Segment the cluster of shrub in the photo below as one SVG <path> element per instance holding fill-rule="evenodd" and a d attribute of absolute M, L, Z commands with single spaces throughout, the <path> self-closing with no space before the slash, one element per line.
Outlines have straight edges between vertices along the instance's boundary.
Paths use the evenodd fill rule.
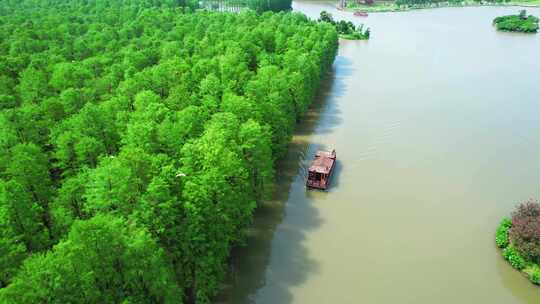
<path fill-rule="evenodd" d="M 539 26 L 539 19 L 532 15 L 527 15 L 526 10 L 521 10 L 518 15 L 510 15 L 498 17 L 493 20 L 493 24 L 496 26 L 497 30 L 528 33 L 537 33 Z"/>
<path fill-rule="evenodd" d="M 254 208 L 272 192 L 275 160 L 284 154 L 296 122 L 305 113 L 325 73 L 331 66 L 336 54 L 338 35 L 333 25 L 312 21 L 300 14 L 267 12 L 261 15 L 248 11 L 237 14 L 209 12 L 192 13 L 169 0 L 23 0 L 0 2 L 0 171 L 0 303 L 207 303 L 215 293 L 227 269 L 226 263 L 231 247 L 241 242 L 251 221 Z"/>
<path fill-rule="evenodd" d="M 524 272 L 534 284 L 540 284 L 540 204 L 536 201 L 529 201 L 519 205 L 516 211 L 514 211 L 511 218 L 506 218 L 502 220 L 496 232 L 496 243 L 498 247 L 502 248 L 504 258 L 516 269 Z"/>
<path fill-rule="evenodd" d="M 325 22 L 333 25 L 336 29 L 336 30 L 342 38 L 354 40 L 365 40 L 369 39 L 370 35 L 370 29 L 368 28 L 364 30 L 364 25 L 362 24 L 357 28 L 352 22 L 343 20 L 337 21 L 334 20 L 332 15 L 326 11 L 322 11 L 318 20 L 320 22 Z"/>

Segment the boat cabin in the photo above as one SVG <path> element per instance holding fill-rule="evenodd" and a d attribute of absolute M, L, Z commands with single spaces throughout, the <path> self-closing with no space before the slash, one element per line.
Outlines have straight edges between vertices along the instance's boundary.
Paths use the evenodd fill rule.
<path fill-rule="evenodd" d="M 306 184 L 307 188 L 313 188 L 325 190 L 329 187 L 330 181 L 335 165 L 336 158 L 336 154 L 335 150 L 329 151 L 320 150 L 316 152 L 314 159 L 309 168 L 308 176 Z"/>

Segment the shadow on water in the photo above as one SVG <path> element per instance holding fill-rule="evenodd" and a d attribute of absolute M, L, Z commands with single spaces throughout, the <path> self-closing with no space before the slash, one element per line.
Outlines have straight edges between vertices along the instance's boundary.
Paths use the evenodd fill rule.
<path fill-rule="evenodd" d="M 341 173 L 343 169 L 343 163 L 338 159 L 337 158 L 335 165 L 334 171 L 331 178 L 331 185 L 329 191 L 331 191 L 339 187 Z M 339 157 L 339 155 L 336 156 Z"/>
<path fill-rule="evenodd" d="M 224 286 L 215 303 L 255 303 L 261 294 L 268 291 L 271 295 L 263 296 L 267 302 L 270 297 L 272 303 L 292 303 L 290 288 L 304 282 L 310 274 L 317 272 L 318 264 L 310 258 L 306 248 L 302 245 L 306 232 L 320 226 L 322 222 L 317 209 L 313 205 L 310 199 L 313 195 L 328 195 L 324 192 L 316 191 L 305 193 L 304 186 L 307 169 L 312 155 L 317 149 L 326 148 L 321 145 L 312 143 L 309 138 L 316 131 L 330 132 L 333 128 L 341 123 L 340 113 L 332 103 L 336 95 L 331 92 L 344 90 L 344 85 L 336 76 L 335 70 L 345 64 L 344 59 L 338 57 L 332 69 L 323 81 L 318 93 L 309 110 L 297 126 L 295 135 L 289 146 L 287 155 L 277 163 L 277 175 L 275 193 L 272 200 L 264 203 L 256 210 L 253 225 L 250 229 L 245 246 L 232 249 L 230 270 Z M 338 162 L 333 182 L 337 184 L 341 166 Z M 282 223 L 285 216 L 294 217 L 294 220 Z M 269 267 L 271 261 L 279 263 L 280 267 Z M 324 123 L 319 122 L 324 113 Z M 329 111 L 333 117 L 327 117 Z M 277 228 L 280 233 L 275 234 Z M 278 250 L 271 250 L 277 246 Z"/>
<path fill-rule="evenodd" d="M 302 123 L 298 125 L 295 131 L 295 136 L 308 136 L 313 134 L 316 126 L 316 134 L 324 134 L 329 133 L 338 125 L 342 124 L 342 113 L 339 108 L 339 104 L 334 101 L 342 97 L 346 91 L 346 85 L 343 80 L 354 74 L 354 68 L 352 62 L 348 59 L 339 55 L 335 60 L 332 73 L 327 78 L 321 85 L 318 95 L 314 101 L 312 108 L 305 116 L 302 120 Z M 324 113 L 324 121 L 318 124 L 321 114 Z M 305 143 L 307 148 L 309 148 L 309 143 Z M 339 70 L 339 73 L 335 73 L 334 70 Z M 319 147 L 322 148 L 329 148 L 327 147 Z"/>

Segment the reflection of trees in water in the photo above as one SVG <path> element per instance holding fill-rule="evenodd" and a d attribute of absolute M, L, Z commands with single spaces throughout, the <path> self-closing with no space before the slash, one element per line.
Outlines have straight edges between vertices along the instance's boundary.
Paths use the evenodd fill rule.
<path fill-rule="evenodd" d="M 292 0 L 203 0 L 199 2 L 201 7 L 206 9 L 219 11 L 234 12 L 238 12 L 244 9 L 249 8 L 260 12 L 269 10 L 273 11 L 290 10 L 291 8 Z"/>

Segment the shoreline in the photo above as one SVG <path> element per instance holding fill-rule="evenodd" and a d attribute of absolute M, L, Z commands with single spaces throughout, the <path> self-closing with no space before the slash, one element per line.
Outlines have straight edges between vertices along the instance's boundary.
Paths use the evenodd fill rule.
<path fill-rule="evenodd" d="M 540 265 L 531 261 L 526 260 L 515 248 L 510 239 L 509 231 L 512 227 L 512 220 L 509 218 L 503 218 L 500 223 L 496 231 L 495 242 L 501 252 L 502 258 L 508 262 L 510 266 L 519 272 L 525 277 L 534 285 L 540 285 Z"/>
<path fill-rule="evenodd" d="M 536 8 L 540 7 L 540 0 L 536 3 L 511 2 L 503 3 L 485 3 L 485 4 L 474 2 L 463 2 L 458 4 L 446 3 L 440 3 L 436 5 L 408 6 L 398 6 L 393 3 L 387 4 L 377 5 L 377 4 L 369 6 L 365 5 L 361 5 L 350 7 L 346 7 L 342 9 L 337 9 L 345 12 L 349 12 L 353 13 L 358 11 L 370 13 L 400 12 L 405 12 L 414 10 L 431 9 L 445 8 L 454 7 L 515 7 Z"/>

